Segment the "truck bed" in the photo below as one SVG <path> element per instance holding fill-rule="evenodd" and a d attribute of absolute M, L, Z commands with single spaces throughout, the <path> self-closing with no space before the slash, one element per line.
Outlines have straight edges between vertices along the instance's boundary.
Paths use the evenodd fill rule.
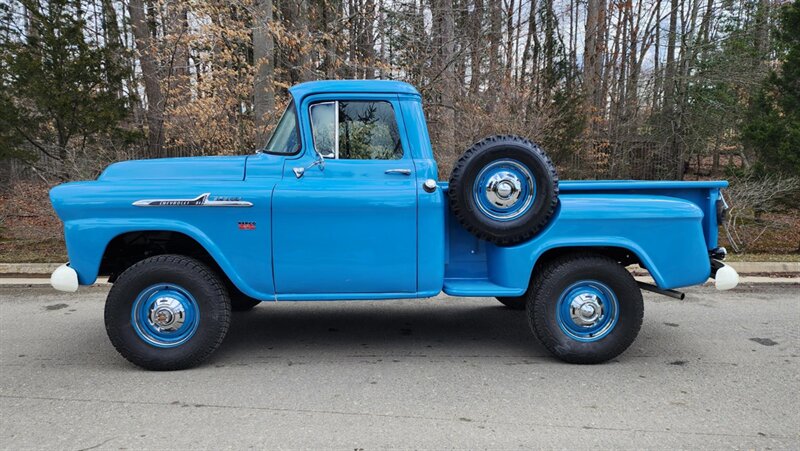
<path fill-rule="evenodd" d="M 665 289 L 703 283 L 710 275 L 709 250 L 717 247 L 717 205 L 720 190 L 728 185 L 723 181 L 679 182 L 674 181 L 564 181 L 559 184 L 559 207 L 548 227 L 530 241 L 514 246 L 502 247 L 477 239 L 464 229 L 452 214 L 446 213 L 447 238 L 446 242 L 444 292 L 458 296 L 517 296 L 526 292 L 533 264 L 551 249 L 570 247 L 580 248 L 609 247 L 625 249 L 638 258 L 641 265 L 650 271 L 658 286 Z"/>

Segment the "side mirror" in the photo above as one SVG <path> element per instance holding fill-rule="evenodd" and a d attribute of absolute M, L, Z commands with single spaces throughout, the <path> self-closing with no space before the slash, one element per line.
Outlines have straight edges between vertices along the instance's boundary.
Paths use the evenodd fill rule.
<path fill-rule="evenodd" d="M 293 171 L 295 175 L 298 179 L 302 177 L 307 169 L 309 169 L 315 166 L 319 166 L 320 171 L 324 171 L 325 167 L 325 158 L 315 148 L 316 157 L 315 161 L 306 167 L 294 167 Z"/>
<path fill-rule="evenodd" d="M 308 167 L 310 168 L 315 166 L 319 166 L 320 171 L 324 171 L 325 167 L 325 159 L 323 155 L 318 151 L 315 149 L 316 156 L 316 160 Z"/>

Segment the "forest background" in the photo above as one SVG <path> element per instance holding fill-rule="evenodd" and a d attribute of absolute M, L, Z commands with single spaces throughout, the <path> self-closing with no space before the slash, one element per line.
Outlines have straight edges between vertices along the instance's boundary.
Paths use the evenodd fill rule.
<path fill-rule="evenodd" d="M 59 222 L 48 203 L 47 189 L 66 180 L 93 179 L 110 162 L 126 159 L 251 153 L 263 144 L 288 99 L 287 88 L 299 82 L 320 79 L 393 79 L 413 83 L 423 95 L 436 157 L 445 179 L 457 156 L 472 143 L 490 134 L 513 133 L 538 141 L 555 161 L 562 179 L 729 179 L 732 185 L 725 193 L 733 207 L 722 231 L 723 244 L 751 259 L 800 260 L 800 1 L 765 0 L 1 0 L 0 5 L 0 262 L 64 261 L 65 255 Z"/>

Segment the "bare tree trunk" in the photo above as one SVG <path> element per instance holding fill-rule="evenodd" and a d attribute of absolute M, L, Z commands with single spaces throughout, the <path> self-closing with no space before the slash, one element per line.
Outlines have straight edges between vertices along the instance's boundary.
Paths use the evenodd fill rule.
<path fill-rule="evenodd" d="M 299 42 L 307 42 L 311 41 L 311 36 L 309 30 L 309 15 L 308 0 L 296 0 L 297 6 L 297 14 L 294 18 L 294 29 L 298 36 Z M 304 50 L 299 52 L 296 62 L 298 73 L 298 77 L 299 81 L 307 81 L 312 79 L 310 56 L 309 51 Z"/>
<path fill-rule="evenodd" d="M 421 0 L 418 5 L 417 0 L 413 0 L 412 18 L 413 42 L 414 53 L 421 54 L 424 50 L 422 43 L 428 42 L 424 24 L 424 6 Z M 411 72 L 413 84 L 421 85 L 425 79 L 425 68 L 423 64 L 413 65 Z"/>
<path fill-rule="evenodd" d="M 677 31 L 677 18 L 679 7 L 678 0 L 671 0 L 671 9 L 669 15 L 669 25 L 667 49 L 664 79 L 664 108 L 666 113 L 671 115 L 674 105 L 675 83 L 676 67 L 675 58 Z"/>
<path fill-rule="evenodd" d="M 508 0 L 506 15 L 506 31 L 507 35 L 506 42 L 506 62 L 504 76 L 506 83 L 510 80 L 513 62 L 513 47 L 514 27 L 513 23 L 514 13 L 514 8 L 515 0 Z"/>
<path fill-rule="evenodd" d="M 531 61 L 531 70 L 530 68 L 531 81 L 535 80 L 537 75 L 538 63 L 538 53 L 539 49 L 538 32 L 536 25 L 536 15 L 538 7 L 537 0 L 531 0 L 528 19 L 528 31 L 522 59 L 522 71 L 521 78 L 525 83 L 528 62 Z"/>
<path fill-rule="evenodd" d="M 470 24 L 470 66 L 471 70 L 470 89 L 471 94 L 475 95 L 479 92 L 482 79 L 482 73 L 483 51 L 484 47 L 483 42 L 483 35 L 482 31 L 484 10 L 483 5 L 483 0 L 474 0 L 474 10 L 471 16 Z"/>
<path fill-rule="evenodd" d="M 321 0 L 321 4 L 322 18 L 325 25 L 325 30 L 326 34 L 323 40 L 325 50 L 324 65 L 326 78 L 333 79 L 336 77 L 336 71 L 338 63 L 337 56 L 336 42 L 333 36 L 336 31 L 336 24 L 339 19 L 342 5 L 340 0 Z"/>
<path fill-rule="evenodd" d="M 38 38 L 39 34 L 37 29 L 34 23 L 36 19 L 35 20 L 35 16 L 38 11 L 34 11 L 33 9 L 39 2 L 24 2 L 25 16 L 24 21 L 25 31 L 25 35 L 29 40 Z"/>
<path fill-rule="evenodd" d="M 103 27 L 107 41 L 111 46 L 117 46 L 120 50 L 124 49 L 124 45 L 117 20 L 117 13 L 111 0 L 102 0 Z M 124 98 L 123 80 L 120 80 L 116 88 L 117 95 L 120 99 Z M 122 58 L 119 54 L 115 56 L 121 60 Z"/>
<path fill-rule="evenodd" d="M 625 122 L 626 110 L 625 112 L 626 86 L 625 84 L 628 71 L 629 40 L 628 36 L 631 12 L 630 8 L 628 4 L 621 5 L 621 18 L 622 28 L 619 32 L 622 47 L 619 59 L 619 70 L 617 76 L 616 96 L 613 101 L 615 110 L 612 113 L 612 119 L 618 126 Z"/>
<path fill-rule="evenodd" d="M 273 88 L 274 64 L 274 43 L 271 28 L 273 12 L 272 0 L 257 0 L 255 7 L 253 39 L 254 63 L 256 72 L 254 82 L 254 122 L 257 132 L 257 140 L 261 145 L 265 139 L 268 114 L 272 113 L 275 107 L 275 102 Z"/>
<path fill-rule="evenodd" d="M 128 6 L 134 40 L 139 53 L 140 62 L 147 101 L 146 117 L 148 125 L 148 148 L 151 155 L 162 155 L 164 139 L 163 132 L 163 124 L 164 100 L 160 85 L 160 79 L 152 45 L 150 29 L 147 23 L 144 0 L 129 0 Z"/>
<path fill-rule="evenodd" d="M 661 73 L 660 53 L 661 41 L 661 0 L 656 0 L 655 13 L 656 20 L 654 44 L 654 62 L 653 79 L 652 110 L 655 111 L 659 104 L 661 89 L 661 82 L 662 78 Z"/>
<path fill-rule="evenodd" d="M 671 8 L 669 16 L 669 25 L 666 63 L 664 81 L 664 113 L 668 121 L 668 131 L 669 137 L 668 141 L 671 146 L 671 152 L 674 159 L 675 175 L 682 179 L 682 152 L 678 145 L 677 132 L 677 121 L 675 107 L 676 81 L 676 63 L 675 58 L 677 31 L 677 18 L 679 10 L 679 4 L 678 0 L 671 0 Z"/>
<path fill-rule="evenodd" d="M 601 41 L 603 37 L 602 29 L 604 28 L 605 18 L 603 12 L 605 9 L 605 0 L 588 0 L 587 5 L 587 16 L 585 29 L 584 56 L 583 67 L 584 89 L 589 105 L 596 111 L 600 109 L 599 104 L 600 100 L 598 91 L 600 83 L 603 59 L 602 58 L 602 53 L 604 45 Z"/>
<path fill-rule="evenodd" d="M 555 56 L 556 52 L 555 21 L 555 13 L 553 7 L 553 0 L 544 0 L 543 5 L 544 51 L 544 65 L 545 63 L 544 77 L 545 95 L 549 97 L 552 93 L 550 92 L 555 84 Z"/>
<path fill-rule="evenodd" d="M 753 65 L 757 66 L 767 59 L 767 55 L 769 48 L 769 16 L 770 0 L 759 0 L 757 6 L 755 22 L 755 37 L 756 41 L 755 45 L 758 53 Z"/>
<path fill-rule="evenodd" d="M 374 0 L 366 0 L 365 4 L 363 26 L 361 33 L 361 52 L 363 56 L 364 66 L 364 79 L 375 79 L 375 40 L 373 27 L 375 18 L 375 4 Z"/>
<path fill-rule="evenodd" d="M 117 20 L 117 13 L 111 0 L 102 0 L 102 8 L 104 19 L 103 26 L 107 36 L 108 42 L 118 45 L 122 48 L 123 44 Z"/>
<path fill-rule="evenodd" d="M 488 75 L 489 79 L 495 81 L 489 84 L 488 91 L 489 96 L 487 104 L 487 111 L 494 112 L 500 87 L 498 81 L 499 71 L 501 67 L 500 42 L 502 38 L 502 13 L 500 0 L 489 0 L 489 7 L 490 32 L 489 41 L 490 46 L 489 59 L 489 71 Z"/>
<path fill-rule="evenodd" d="M 517 8 L 517 25 L 515 31 L 516 34 L 513 43 L 514 41 L 513 63 L 512 67 L 514 71 L 515 87 L 518 88 L 520 79 L 519 48 L 520 37 L 522 26 L 522 7 L 523 1 L 519 0 Z"/>
<path fill-rule="evenodd" d="M 166 26 L 170 44 L 168 65 L 169 69 L 169 80 L 168 93 L 165 97 L 165 104 L 185 104 L 190 99 L 189 84 L 189 51 L 187 43 L 188 22 L 187 9 L 186 5 L 181 2 L 167 3 L 167 22 Z"/>
<path fill-rule="evenodd" d="M 441 12 L 441 37 L 442 41 L 441 52 L 441 59 L 443 78 L 441 93 L 440 137 L 439 141 L 443 158 L 439 160 L 450 163 L 456 153 L 455 138 L 455 111 L 454 100 L 455 94 L 458 89 L 453 61 L 455 36 L 454 31 L 454 17 L 452 5 L 453 0 L 439 0 Z M 445 172 L 449 173 L 449 166 Z"/>
<path fill-rule="evenodd" d="M 378 72 L 378 76 L 381 80 L 384 78 L 386 58 L 385 52 L 386 48 L 386 34 L 383 9 L 384 0 L 379 0 L 377 12 L 378 16 L 378 33 L 380 37 L 379 57 L 380 61 L 380 67 Z"/>

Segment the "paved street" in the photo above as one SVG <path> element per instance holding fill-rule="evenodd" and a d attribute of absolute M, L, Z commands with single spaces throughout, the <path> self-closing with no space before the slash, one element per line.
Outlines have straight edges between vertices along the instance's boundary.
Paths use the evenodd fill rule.
<path fill-rule="evenodd" d="M 569 365 L 553 360 L 531 334 L 524 314 L 507 310 L 491 299 L 457 299 L 445 297 L 421 301 L 266 303 L 249 313 L 235 314 L 228 338 L 207 363 L 193 370 L 169 373 L 145 372 L 125 362 L 108 343 L 102 320 L 106 288 L 83 289 L 77 294 L 60 294 L 47 287 L 20 288 L 0 287 L 0 448 L 98 449 L 141 448 L 336 448 L 340 449 L 411 448 L 608 448 L 800 448 L 800 285 L 751 285 L 723 294 L 710 287 L 689 289 L 685 302 L 646 293 L 645 321 L 637 342 L 616 361 L 596 366 Z"/>

